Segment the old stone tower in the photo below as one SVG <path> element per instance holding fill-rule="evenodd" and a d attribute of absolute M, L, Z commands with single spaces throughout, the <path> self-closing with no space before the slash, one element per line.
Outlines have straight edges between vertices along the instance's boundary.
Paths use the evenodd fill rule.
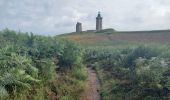
<path fill-rule="evenodd" d="M 96 18 L 96 31 L 98 31 L 102 30 L 102 18 L 100 12 L 99 12 L 97 17 Z"/>
<path fill-rule="evenodd" d="M 76 27 L 76 32 L 80 33 L 81 31 L 82 33 L 82 24 L 79 22 L 77 22 Z"/>

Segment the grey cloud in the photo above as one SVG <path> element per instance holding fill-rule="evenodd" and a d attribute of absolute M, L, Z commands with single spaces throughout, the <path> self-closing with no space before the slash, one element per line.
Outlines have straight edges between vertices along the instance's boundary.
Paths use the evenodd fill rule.
<path fill-rule="evenodd" d="M 165 29 L 170 29 L 170 0 L 0 0 L 0 29 L 3 29 L 7 27 L 11 29 L 32 32 L 39 34 L 48 35 L 53 35 L 62 33 L 75 31 L 75 25 L 77 21 L 83 22 L 83 30 L 91 29 L 95 29 L 95 18 L 98 11 L 101 11 L 104 18 L 103 20 L 104 28 L 108 28 L 112 27 L 118 30 L 142 30 Z"/>

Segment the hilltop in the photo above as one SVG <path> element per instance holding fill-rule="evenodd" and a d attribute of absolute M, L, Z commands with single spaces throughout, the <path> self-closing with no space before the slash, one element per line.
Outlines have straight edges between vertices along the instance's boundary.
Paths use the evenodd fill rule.
<path fill-rule="evenodd" d="M 71 33 L 60 35 L 60 37 L 61 37 L 78 42 L 82 44 L 89 45 L 109 45 L 114 44 L 118 42 L 127 42 L 134 43 L 132 42 L 139 43 L 169 43 L 170 41 L 170 30 L 162 30 L 144 31 L 116 31 L 113 29 L 107 29 L 97 32 L 88 32 L 88 31 L 80 33 Z"/>

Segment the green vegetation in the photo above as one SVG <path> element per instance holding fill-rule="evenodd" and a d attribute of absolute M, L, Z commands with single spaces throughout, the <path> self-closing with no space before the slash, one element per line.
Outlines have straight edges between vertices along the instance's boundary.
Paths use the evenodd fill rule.
<path fill-rule="evenodd" d="M 17 32 L 6 29 L 0 32 L 0 69 L 1 67 L 0 74 L 0 99 L 7 100 L 48 100 L 52 99 L 69 100 L 77 100 L 84 89 L 84 82 L 87 76 L 86 73 L 86 69 L 83 63 L 83 56 L 84 52 L 81 46 L 73 42 L 56 38 L 58 37 L 47 37 L 43 36 L 33 35 L 33 33 L 25 33 Z"/>
<path fill-rule="evenodd" d="M 169 39 L 170 33 L 153 32 L 149 32 L 149 35 L 145 32 L 122 33 L 114 32 L 114 34 L 108 34 L 105 29 L 103 31 L 95 33 L 71 34 L 63 37 L 71 40 L 76 41 L 82 44 L 86 49 L 85 53 L 85 58 L 86 64 L 90 67 L 94 68 L 97 72 L 101 83 L 101 88 L 100 92 L 103 100 L 170 100 L 170 73 L 169 75 L 170 69 L 170 46 L 169 42 L 170 38 Z"/>
<path fill-rule="evenodd" d="M 90 48 L 86 50 L 86 61 L 88 62 L 89 66 L 92 66 L 98 73 L 99 78 L 101 82 L 102 87 L 101 88 L 101 92 L 103 100 L 113 100 L 111 99 L 118 100 L 151 100 L 168 100 L 170 95 L 170 73 L 169 75 L 170 69 L 170 46 L 166 45 L 166 47 L 164 46 L 160 46 L 159 48 L 159 44 L 157 47 L 152 45 L 143 45 L 139 46 L 135 45 L 137 46 L 133 46 L 126 48 L 127 47 L 123 48 L 125 46 L 120 47 L 106 48 L 107 47 Z"/>
<path fill-rule="evenodd" d="M 96 70 L 101 83 L 101 95 L 103 100 L 170 100 L 170 55 L 169 34 L 165 33 L 163 37 L 160 33 L 152 34 L 140 33 L 134 34 L 128 33 L 117 33 L 111 29 L 104 30 L 96 33 L 80 33 L 82 34 L 75 33 L 53 37 L 48 37 L 36 35 L 32 33 L 25 33 L 17 32 L 6 29 L 0 32 L 0 99 L 5 100 L 49 100 L 53 99 L 66 100 L 79 100 L 80 94 L 84 92 L 85 82 L 87 78 L 87 71 L 85 64 L 95 69 Z M 113 32 L 115 34 L 109 34 Z"/>

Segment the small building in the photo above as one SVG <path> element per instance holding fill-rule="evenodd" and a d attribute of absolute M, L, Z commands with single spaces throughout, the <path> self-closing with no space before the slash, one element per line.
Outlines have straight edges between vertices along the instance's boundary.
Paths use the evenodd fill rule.
<path fill-rule="evenodd" d="M 96 31 L 98 31 L 102 30 L 102 21 L 103 17 L 102 19 L 101 15 L 99 11 L 97 18 L 96 16 Z"/>
<path fill-rule="evenodd" d="M 76 32 L 78 33 L 82 32 L 82 23 L 78 22 L 77 21 L 76 28 Z"/>

